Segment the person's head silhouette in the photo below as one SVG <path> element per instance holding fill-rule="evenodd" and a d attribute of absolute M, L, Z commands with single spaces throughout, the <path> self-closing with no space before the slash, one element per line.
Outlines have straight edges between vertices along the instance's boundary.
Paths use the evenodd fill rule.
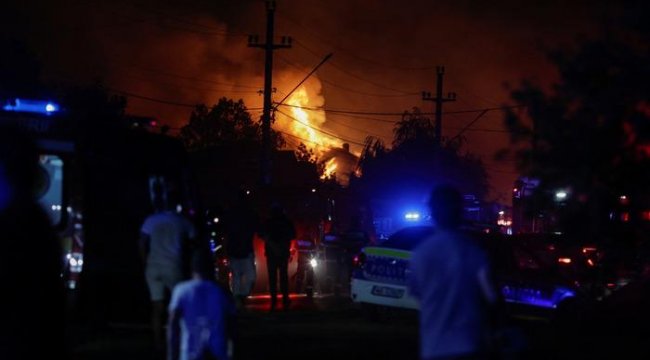
<path fill-rule="evenodd" d="M 209 251 L 201 249 L 197 249 L 192 253 L 191 264 L 191 270 L 194 275 L 206 280 L 214 280 L 215 276 L 214 269 L 214 265 Z"/>

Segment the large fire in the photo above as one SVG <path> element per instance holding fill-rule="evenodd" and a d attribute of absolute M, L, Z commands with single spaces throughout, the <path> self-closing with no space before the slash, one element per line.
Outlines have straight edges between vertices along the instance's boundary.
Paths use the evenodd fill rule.
<path fill-rule="evenodd" d="M 301 138 L 299 141 L 306 142 L 306 146 L 321 151 L 325 148 L 340 146 L 341 142 L 334 138 L 318 130 L 326 120 L 324 111 L 308 110 L 303 109 L 302 107 L 312 107 L 307 90 L 304 86 L 294 92 L 287 101 L 287 104 L 291 105 L 289 121 L 289 128 L 291 133 Z"/>
<path fill-rule="evenodd" d="M 321 174 L 321 179 L 325 179 L 329 178 L 335 174 L 338 167 L 338 165 L 335 157 L 326 161 L 324 165 L 324 169 L 322 175 Z"/>
<path fill-rule="evenodd" d="M 328 158 L 323 158 L 332 148 L 342 148 L 343 142 L 334 136 L 330 136 L 322 127 L 326 120 L 325 111 L 310 109 L 322 107 L 324 100 L 320 92 L 320 82 L 316 81 L 314 86 L 302 86 L 292 93 L 285 103 L 290 106 L 281 106 L 276 116 L 275 128 L 285 133 L 290 148 L 296 148 L 298 144 L 303 143 L 308 149 L 312 150 L 324 167 L 321 179 L 332 177 L 340 167 L 336 157 Z"/>
<path fill-rule="evenodd" d="M 341 142 L 337 139 L 328 135 L 321 130 L 322 125 L 326 122 L 325 112 L 321 110 L 309 110 L 303 109 L 308 107 L 313 108 L 313 101 L 311 101 L 306 87 L 302 86 L 293 93 L 289 98 L 286 103 L 291 106 L 289 111 L 289 116 L 284 118 L 288 121 L 288 130 L 309 148 L 317 152 L 321 152 L 332 147 L 341 147 Z"/>

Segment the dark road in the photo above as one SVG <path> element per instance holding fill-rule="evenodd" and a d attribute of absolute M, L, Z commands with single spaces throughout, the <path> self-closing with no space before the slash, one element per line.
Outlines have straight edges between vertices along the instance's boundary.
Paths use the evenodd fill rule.
<path fill-rule="evenodd" d="M 234 359 L 268 359 L 273 358 L 292 359 L 296 358 L 321 359 L 352 358 L 386 358 L 417 359 L 417 324 L 414 314 L 384 314 L 384 320 L 372 320 L 368 318 L 346 298 L 336 298 L 332 296 L 317 297 L 312 301 L 305 297 L 292 297 L 291 309 L 284 311 L 269 312 L 270 300 L 266 297 L 253 297 L 238 318 L 238 327 L 239 337 L 234 347 Z M 151 359 L 162 358 L 152 352 L 149 329 L 146 324 L 112 324 L 103 334 L 95 336 L 74 348 L 74 360 L 107 359 Z"/>
<path fill-rule="evenodd" d="M 302 296 L 293 296 L 290 310 L 269 312 L 270 302 L 268 296 L 251 297 L 245 309 L 238 314 L 238 338 L 234 345 L 233 359 L 418 359 L 418 334 L 416 314 L 398 311 L 369 315 L 345 297 L 317 296 L 312 300 Z M 509 337 L 523 346 L 523 352 L 503 352 L 498 359 L 576 359 L 599 358 L 611 358 L 607 354 L 625 354 L 624 358 L 640 358 L 634 349 L 615 345 L 613 337 L 604 343 L 602 338 L 589 336 L 566 329 L 561 330 L 539 317 L 518 317 L 509 320 Z M 73 348 L 73 360 L 117 359 L 121 360 L 138 359 L 165 359 L 153 351 L 148 324 L 114 324 L 94 335 L 83 334 Z M 565 344 L 562 350 L 559 344 Z"/>

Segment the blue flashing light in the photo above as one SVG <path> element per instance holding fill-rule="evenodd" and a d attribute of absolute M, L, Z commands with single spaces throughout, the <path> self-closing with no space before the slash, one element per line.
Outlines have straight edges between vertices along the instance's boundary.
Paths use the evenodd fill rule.
<path fill-rule="evenodd" d="M 421 215 L 417 212 L 407 212 L 404 217 L 408 221 L 416 221 L 420 220 Z"/>
<path fill-rule="evenodd" d="M 540 289 L 526 288 L 515 288 L 507 286 L 502 287 L 502 293 L 506 302 L 525 304 L 526 305 L 551 309 L 555 308 L 564 300 L 568 298 L 573 297 L 576 295 L 574 291 L 566 288 L 556 288 L 552 294 L 544 294 Z"/>
<path fill-rule="evenodd" d="M 7 102 L 2 108 L 5 111 L 23 112 L 36 113 L 48 115 L 52 114 L 59 111 L 59 105 L 52 102 L 39 100 L 21 99 L 17 98 Z"/>

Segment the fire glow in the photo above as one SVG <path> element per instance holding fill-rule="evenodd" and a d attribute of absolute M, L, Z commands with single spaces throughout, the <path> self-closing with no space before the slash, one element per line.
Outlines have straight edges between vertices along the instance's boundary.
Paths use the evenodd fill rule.
<path fill-rule="evenodd" d="M 333 148 L 342 147 L 342 142 L 334 136 L 329 136 L 324 132 L 319 130 L 326 121 L 325 111 L 321 110 L 313 110 L 310 108 L 317 108 L 323 106 L 324 100 L 319 91 L 320 87 L 315 91 L 309 91 L 312 90 L 304 85 L 299 88 L 287 99 L 286 104 L 291 105 L 278 114 L 278 121 L 275 125 L 282 131 L 290 134 L 290 137 L 295 137 L 289 141 L 290 147 L 295 148 L 294 142 L 302 143 L 320 159 L 326 152 Z M 323 164 L 323 171 L 321 175 L 321 179 L 325 179 L 334 175 L 339 167 L 335 158 L 327 159 Z"/>
<path fill-rule="evenodd" d="M 341 142 L 333 137 L 329 136 L 319 130 L 326 120 L 325 112 L 321 110 L 306 110 L 305 107 L 314 107 L 306 89 L 303 85 L 291 95 L 287 101 L 291 108 L 291 114 L 294 119 L 288 118 L 289 131 L 294 135 L 304 140 L 306 146 L 316 152 L 321 152 L 333 147 L 337 147 L 341 146 Z"/>
<path fill-rule="evenodd" d="M 337 169 L 338 165 L 336 161 L 336 158 L 332 158 L 325 162 L 323 172 L 321 176 L 321 179 L 325 179 L 329 178 L 335 174 Z"/>

